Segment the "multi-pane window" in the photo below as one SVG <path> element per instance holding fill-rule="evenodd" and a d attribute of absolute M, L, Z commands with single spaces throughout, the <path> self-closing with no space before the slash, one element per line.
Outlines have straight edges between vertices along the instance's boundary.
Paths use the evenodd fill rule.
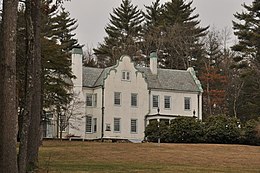
<path fill-rule="evenodd" d="M 131 119 L 131 133 L 137 133 L 137 119 Z"/>
<path fill-rule="evenodd" d="M 133 93 L 131 95 L 131 106 L 136 107 L 137 107 L 137 94 Z"/>
<path fill-rule="evenodd" d="M 114 95 L 114 104 L 117 105 L 121 105 L 121 93 L 119 92 L 115 92 Z"/>
<path fill-rule="evenodd" d="M 86 133 L 91 133 L 92 131 L 92 117 L 90 116 L 86 116 Z"/>
<path fill-rule="evenodd" d="M 169 96 L 164 96 L 164 108 L 166 109 L 170 109 L 171 107 L 171 97 Z"/>
<path fill-rule="evenodd" d="M 93 133 L 96 133 L 97 131 L 97 118 L 93 118 Z"/>
<path fill-rule="evenodd" d="M 152 98 L 153 104 L 153 108 L 158 108 L 159 106 L 159 96 L 157 95 L 153 95 L 153 100 Z"/>
<path fill-rule="evenodd" d="M 191 102 L 191 98 L 189 97 L 185 97 L 184 100 L 184 108 L 185 110 L 189 110 L 192 108 L 190 106 Z"/>
<path fill-rule="evenodd" d="M 130 78 L 130 72 L 126 71 L 123 71 L 122 74 L 122 80 L 128 80 L 129 82 Z"/>
<path fill-rule="evenodd" d="M 114 118 L 114 132 L 120 132 L 120 118 Z"/>
<path fill-rule="evenodd" d="M 95 107 L 97 104 L 97 94 L 87 94 L 86 97 L 86 105 L 90 107 Z"/>

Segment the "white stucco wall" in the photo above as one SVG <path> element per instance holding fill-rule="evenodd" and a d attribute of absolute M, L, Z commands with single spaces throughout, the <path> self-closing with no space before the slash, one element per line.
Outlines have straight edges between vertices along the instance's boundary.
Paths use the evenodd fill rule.
<path fill-rule="evenodd" d="M 105 79 L 103 89 L 102 87 L 90 88 L 82 87 L 82 67 L 82 55 L 78 54 L 72 54 L 72 68 L 73 72 L 77 77 L 77 79 L 73 79 L 74 87 L 74 92 L 82 103 L 75 111 L 76 116 L 73 116 L 70 121 L 71 125 L 68 130 L 68 133 L 86 139 L 100 139 L 102 136 L 102 107 L 104 107 L 104 122 L 103 126 L 104 138 L 135 139 L 144 140 L 144 132 L 146 123 L 145 118 L 146 115 L 154 115 L 158 113 L 157 108 L 152 108 L 153 95 L 159 95 L 159 102 L 160 114 L 179 116 L 193 116 L 193 111 L 195 110 L 195 116 L 201 119 L 202 115 L 202 95 L 196 92 L 186 92 L 167 90 L 161 90 L 151 89 L 150 92 L 142 73 L 137 71 L 129 56 L 124 56 L 115 67 L 111 69 Z M 97 120 L 97 132 L 86 133 L 86 116 L 91 116 L 93 121 L 95 117 Z M 86 106 L 86 94 L 97 94 L 97 105 L 93 107 Z M 121 105 L 114 105 L 114 92 L 121 92 Z M 165 109 L 164 107 L 164 96 L 171 96 L 171 109 Z M 114 118 L 120 118 L 120 132 L 114 132 Z M 191 100 L 190 110 L 184 110 L 184 98 L 188 96 Z M 137 120 L 137 133 L 131 133 L 131 119 Z M 137 94 L 137 106 L 132 108 L 131 104 L 131 93 Z M 122 80 L 122 72 L 130 72 L 130 80 Z M 157 117 L 149 117 L 148 120 L 151 119 L 163 118 L 159 116 Z M 110 126 L 110 131 L 105 130 L 108 123 Z M 104 98 L 102 98 L 102 92 L 104 94 Z M 105 99 L 103 101 L 104 105 L 102 105 L 102 99 Z M 199 99 L 200 106 L 198 106 L 198 101 Z M 173 117 L 168 119 L 175 118 Z"/>
<path fill-rule="evenodd" d="M 105 109 L 104 120 L 104 130 L 106 130 L 106 124 L 110 124 L 111 128 L 111 131 L 104 131 L 104 138 L 119 138 L 138 139 L 142 140 L 144 137 L 144 132 L 145 116 L 148 112 L 148 95 L 147 84 L 144 79 L 141 73 L 137 71 L 134 67 L 133 63 L 131 63 L 130 57 L 125 56 L 120 62 L 116 70 L 111 69 L 110 73 L 105 81 L 105 87 L 104 85 L 105 90 L 104 97 L 105 100 L 104 105 Z M 121 106 L 114 105 L 114 92 L 121 92 Z M 137 133 L 130 133 L 130 127 L 131 119 L 137 119 Z M 137 107 L 131 107 L 131 93 L 137 93 Z M 120 132 L 114 132 L 114 118 L 120 118 Z M 128 81 L 122 80 L 122 71 L 126 71 L 130 72 L 130 80 Z"/>
<path fill-rule="evenodd" d="M 102 118 L 102 89 L 100 86 L 99 88 L 91 89 L 89 89 L 85 88 L 84 91 L 85 101 L 86 99 L 86 95 L 89 94 L 97 94 L 97 105 L 92 107 L 88 106 L 85 106 L 85 116 L 91 116 L 92 118 L 92 125 L 93 123 L 93 119 L 96 118 L 97 118 L 97 131 L 95 132 L 93 132 L 93 125 L 92 128 L 92 132 L 86 132 L 86 126 L 84 130 L 85 134 L 85 137 L 83 138 L 90 139 L 100 139 L 101 137 Z M 84 118 L 85 126 L 86 124 L 86 118 Z"/>
<path fill-rule="evenodd" d="M 158 95 L 159 97 L 159 102 L 160 114 L 172 115 L 189 116 L 193 116 L 193 112 L 195 109 L 195 116 L 199 117 L 198 116 L 198 93 L 194 92 L 186 92 L 174 91 L 168 90 L 170 91 L 151 90 L 151 96 L 150 100 L 151 110 L 150 115 L 153 115 L 158 113 L 157 108 L 153 108 L 153 95 Z M 164 96 L 169 96 L 171 97 L 170 102 L 171 107 L 170 109 L 166 108 L 164 108 Z M 184 98 L 187 97 L 191 99 L 190 110 L 185 110 L 184 107 Z"/>

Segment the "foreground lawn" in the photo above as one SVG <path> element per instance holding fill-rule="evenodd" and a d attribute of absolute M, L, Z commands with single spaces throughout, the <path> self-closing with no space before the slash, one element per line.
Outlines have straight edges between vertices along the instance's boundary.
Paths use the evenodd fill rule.
<path fill-rule="evenodd" d="M 81 173 L 85 172 L 94 173 L 121 173 L 125 172 L 140 173 L 172 173 L 170 172 L 187 173 L 229 172 L 236 173 L 260 173 L 260 147 L 254 146 L 230 145 L 200 144 L 166 144 L 144 143 L 140 144 L 124 143 L 104 143 L 90 142 L 68 141 L 44 141 L 43 145 L 40 149 L 39 161 L 40 173 Z"/>

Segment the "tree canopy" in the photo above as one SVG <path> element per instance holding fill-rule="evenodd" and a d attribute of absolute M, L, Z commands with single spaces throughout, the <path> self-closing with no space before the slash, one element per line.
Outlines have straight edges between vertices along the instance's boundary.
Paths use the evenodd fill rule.
<path fill-rule="evenodd" d="M 143 16 L 142 15 L 141 10 L 139 10 L 137 6 L 134 6 L 130 0 L 122 0 L 120 7 L 114 8 L 112 14 L 110 14 L 110 23 L 106 26 L 105 30 L 107 35 L 104 39 L 104 43 L 99 44 L 98 48 L 94 50 L 95 54 L 97 57 L 99 66 L 110 66 L 115 64 L 122 54 L 127 54 L 131 56 L 135 55 L 135 54 L 138 49 L 136 45 L 140 42 L 141 36 Z"/>

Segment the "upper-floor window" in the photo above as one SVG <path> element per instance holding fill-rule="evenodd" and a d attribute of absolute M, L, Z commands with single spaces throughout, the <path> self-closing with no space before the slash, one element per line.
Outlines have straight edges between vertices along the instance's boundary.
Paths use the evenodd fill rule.
<path fill-rule="evenodd" d="M 86 105 L 90 107 L 96 107 L 97 105 L 97 94 L 87 94 L 86 97 Z"/>
<path fill-rule="evenodd" d="M 185 97 L 184 100 L 184 109 L 186 110 L 190 110 L 191 108 L 191 98 L 189 97 Z"/>
<path fill-rule="evenodd" d="M 153 108 L 158 108 L 159 106 L 159 96 L 157 95 L 153 95 L 152 101 L 154 102 L 152 102 Z"/>
<path fill-rule="evenodd" d="M 122 71 L 122 80 L 126 80 L 129 81 L 130 79 L 130 72 L 128 71 Z"/>
<path fill-rule="evenodd" d="M 171 107 L 171 97 L 169 96 L 164 96 L 164 108 L 166 109 L 170 109 Z"/>
<path fill-rule="evenodd" d="M 131 93 L 131 106 L 133 107 L 137 107 L 137 94 L 135 93 Z"/>
<path fill-rule="evenodd" d="M 117 105 L 121 105 L 121 93 L 119 92 L 114 92 L 114 104 Z"/>

